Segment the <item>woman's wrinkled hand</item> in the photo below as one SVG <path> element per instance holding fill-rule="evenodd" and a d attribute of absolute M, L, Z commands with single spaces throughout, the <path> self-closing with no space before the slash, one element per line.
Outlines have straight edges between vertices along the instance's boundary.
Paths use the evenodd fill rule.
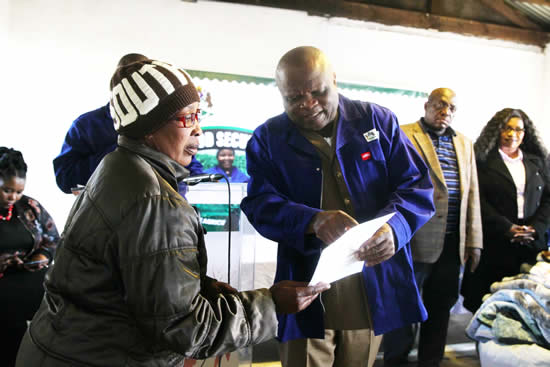
<path fill-rule="evenodd" d="M 23 255 L 23 252 L 17 251 L 16 252 L 10 253 L 4 253 L 0 254 L 0 273 L 2 273 L 10 266 L 18 265 L 23 264 L 23 261 L 19 256 Z"/>
<path fill-rule="evenodd" d="M 222 282 L 218 281 L 212 281 L 211 286 L 216 293 L 229 294 L 234 294 L 238 293 L 238 291 L 230 285 L 227 283 Z"/>
<path fill-rule="evenodd" d="M 288 280 L 284 280 L 274 284 L 270 289 L 276 308 L 276 312 L 286 314 L 295 313 L 303 310 L 311 304 L 320 293 L 330 288 L 330 284 L 320 283 L 313 286 L 308 286 L 308 283 Z"/>

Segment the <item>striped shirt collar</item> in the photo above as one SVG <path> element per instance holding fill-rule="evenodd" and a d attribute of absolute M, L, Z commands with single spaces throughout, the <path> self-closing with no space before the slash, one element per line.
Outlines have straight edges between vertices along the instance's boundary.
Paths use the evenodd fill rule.
<path fill-rule="evenodd" d="M 452 127 L 447 127 L 443 134 L 440 135 L 436 133 L 434 129 L 426 123 L 423 117 L 420 118 L 421 125 L 425 131 L 429 134 L 434 137 L 445 136 L 449 136 L 453 137 L 456 136 L 456 133 Z"/>

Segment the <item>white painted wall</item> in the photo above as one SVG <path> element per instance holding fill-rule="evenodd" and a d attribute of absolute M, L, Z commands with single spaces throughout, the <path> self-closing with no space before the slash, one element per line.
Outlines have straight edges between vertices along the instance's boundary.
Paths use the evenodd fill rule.
<path fill-rule="evenodd" d="M 461 101 L 455 127 L 474 139 L 493 113 L 504 107 L 518 107 L 524 109 L 538 125 L 546 141 L 550 143 L 550 128 L 544 122 L 550 115 L 550 109 L 544 104 L 545 96 L 550 90 L 550 55 L 535 47 L 420 30 L 383 26 L 372 23 L 308 16 L 302 12 L 202 1 L 191 3 L 174 0 L 0 0 L 0 41 L 8 44 L 0 58 L 3 86 L 1 93 L 0 144 L 21 149 L 29 165 L 26 193 L 41 200 L 61 228 L 74 197 L 57 190 L 51 161 L 59 151 L 66 131 L 75 117 L 107 102 L 109 79 L 120 56 L 129 52 L 138 52 L 191 69 L 270 77 L 280 56 L 289 49 L 299 45 L 310 44 L 324 49 L 333 61 L 339 80 L 358 83 L 425 91 L 442 86 L 454 88 Z M 416 116 L 400 117 L 402 123 L 411 122 L 423 113 L 421 103 Z M 241 105 L 234 107 L 240 111 L 246 111 L 246 97 Z"/>

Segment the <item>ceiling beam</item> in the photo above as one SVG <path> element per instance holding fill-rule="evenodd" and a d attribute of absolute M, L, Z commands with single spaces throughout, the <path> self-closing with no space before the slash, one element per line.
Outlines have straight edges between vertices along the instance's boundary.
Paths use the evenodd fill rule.
<path fill-rule="evenodd" d="M 537 30 L 541 30 L 541 27 L 535 23 L 530 21 L 527 17 L 517 10 L 513 8 L 508 5 L 502 0 L 480 0 L 480 2 L 489 8 L 495 11 L 516 25 L 523 28 L 527 28 Z"/>
<path fill-rule="evenodd" d="M 492 39 L 497 39 L 538 46 L 542 48 L 550 41 L 550 33 L 540 31 L 524 29 L 450 17 L 373 5 L 351 1 L 337 0 L 220 0 L 224 2 L 246 4 L 305 11 L 313 15 L 319 15 L 331 17 L 338 17 L 379 23 L 387 25 L 396 25 L 408 27 L 437 30 L 443 32 L 449 32 Z"/>
<path fill-rule="evenodd" d="M 444 9 L 444 0 L 429 0 L 427 5 L 428 5 L 427 13 L 438 14 L 442 14 Z"/>

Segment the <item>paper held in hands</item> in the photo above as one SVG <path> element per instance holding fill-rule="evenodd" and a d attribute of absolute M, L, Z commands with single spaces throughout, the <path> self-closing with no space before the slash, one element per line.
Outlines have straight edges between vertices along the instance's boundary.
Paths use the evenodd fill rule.
<path fill-rule="evenodd" d="M 350 275 L 362 271 L 364 262 L 356 259 L 353 253 L 385 223 L 396 213 L 392 213 L 360 224 L 350 229 L 343 235 L 322 251 L 320 258 L 312 278 L 309 284 L 314 285 L 320 282 L 331 283 Z"/>

